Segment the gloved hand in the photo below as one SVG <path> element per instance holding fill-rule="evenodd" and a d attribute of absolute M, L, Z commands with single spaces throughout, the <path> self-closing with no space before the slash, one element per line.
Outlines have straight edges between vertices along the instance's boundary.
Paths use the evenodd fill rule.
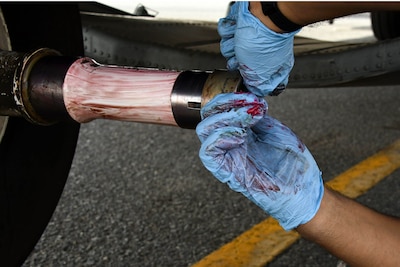
<path fill-rule="evenodd" d="M 222 54 L 227 60 L 227 68 L 230 70 L 239 70 L 249 91 L 259 96 L 276 95 L 283 91 L 286 87 L 288 82 L 289 74 L 294 64 L 293 47 L 293 42 L 294 36 L 298 31 L 287 33 L 276 33 L 268 28 L 248 10 L 249 2 L 236 2 L 231 8 L 227 17 L 219 20 L 218 27 L 218 31 L 221 37 L 220 49 Z"/>
<path fill-rule="evenodd" d="M 196 131 L 202 144 L 199 154 L 204 165 L 213 175 L 223 183 L 227 183 L 232 190 L 240 192 L 277 220 L 285 230 L 289 230 L 307 222 L 313 218 L 319 208 L 324 190 L 321 173 L 314 159 L 307 148 L 290 129 L 277 120 L 267 115 L 267 103 L 262 99 L 250 93 L 230 93 L 218 95 L 201 110 L 203 120 L 198 124 Z"/>

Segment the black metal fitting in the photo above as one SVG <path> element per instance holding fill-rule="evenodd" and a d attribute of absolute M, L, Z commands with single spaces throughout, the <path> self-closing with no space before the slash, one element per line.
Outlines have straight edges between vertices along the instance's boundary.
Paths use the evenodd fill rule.
<path fill-rule="evenodd" d="M 200 109 L 207 103 L 218 94 L 232 92 L 248 91 L 242 83 L 242 78 L 238 72 L 233 72 L 218 70 L 211 72 L 200 72 L 186 71 L 181 73 L 176 80 L 171 95 L 171 105 L 174 118 L 178 126 L 182 128 L 195 129 L 197 125 L 201 120 Z"/>
<path fill-rule="evenodd" d="M 64 77 L 69 67 L 75 59 L 66 57 L 61 57 L 57 51 L 45 48 L 43 48 L 30 53 L 21 53 L 9 51 L 0 51 L 0 114 L 4 116 L 19 116 L 24 118 L 33 123 L 41 125 L 50 125 L 69 117 L 64 105 L 63 98 L 62 88 Z"/>

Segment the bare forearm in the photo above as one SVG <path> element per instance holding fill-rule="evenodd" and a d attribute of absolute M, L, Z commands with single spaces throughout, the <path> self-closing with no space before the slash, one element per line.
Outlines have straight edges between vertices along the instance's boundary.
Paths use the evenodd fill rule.
<path fill-rule="evenodd" d="M 400 2 L 313 2 L 315 1 L 307 2 L 278 2 L 279 9 L 286 18 L 295 23 L 303 26 L 317 22 L 358 13 L 377 11 L 389 11 L 400 10 Z M 267 26 L 271 29 L 277 32 L 283 32 L 275 25 L 263 14 L 260 2 L 250 2 L 250 11 L 257 17 Z"/>
<path fill-rule="evenodd" d="M 312 2 L 279 2 L 278 5 L 281 11 L 287 18 L 295 23 L 302 25 L 306 25 L 320 21 L 331 19 L 348 15 L 366 12 L 384 10 L 391 11 L 396 10 L 400 10 L 400 2 L 316 2 L 310 1 Z"/>
<path fill-rule="evenodd" d="M 400 255 L 399 251 L 400 243 L 400 220 L 395 218 L 378 213 L 350 199 L 344 197 L 326 188 L 324 197 L 322 201 L 320 209 L 314 218 L 309 222 L 298 227 L 297 230 L 304 238 L 316 243 L 325 248 L 334 255 L 340 258 L 352 266 L 400 266 Z"/>

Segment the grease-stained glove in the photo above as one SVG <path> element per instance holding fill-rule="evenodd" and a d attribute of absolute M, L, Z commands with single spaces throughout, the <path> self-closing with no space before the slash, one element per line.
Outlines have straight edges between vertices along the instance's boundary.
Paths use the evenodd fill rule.
<path fill-rule="evenodd" d="M 277 120 L 267 115 L 267 104 L 265 100 L 250 93 L 230 93 L 218 95 L 201 110 L 203 120 L 198 124 L 196 131 L 202 144 L 199 154 L 204 166 L 220 181 L 228 184 L 231 189 L 244 195 L 277 220 L 285 230 L 289 230 L 307 222 L 313 218 L 319 208 L 324 189 L 320 171 L 310 152 L 294 133 L 287 127 Z"/>
<path fill-rule="evenodd" d="M 293 47 L 293 42 L 294 36 L 298 31 L 287 33 L 277 33 L 271 30 L 267 27 L 248 10 L 249 3 L 246 1 L 242 2 L 236 2 L 231 8 L 228 16 L 219 20 L 218 27 L 218 31 L 221 37 L 220 49 L 222 54 L 227 60 L 227 68 L 230 70 L 239 70 L 249 91 L 259 96 L 276 95 L 283 91 L 286 87 L 288 82 L 289 74 L 294 64 Z"/>

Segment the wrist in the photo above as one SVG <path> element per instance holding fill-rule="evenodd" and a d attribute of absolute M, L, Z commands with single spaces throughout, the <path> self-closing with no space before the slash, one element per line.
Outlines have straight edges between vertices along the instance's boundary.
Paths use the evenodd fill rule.
<path fill-rule="evenodd" d="M 304 224 L 298 226 L 296 230 L 301 234 L 301 236 L 309 240 L 319 243 L 319 239 L 324 235 L 322 233 L 330 235 L 329 231 L 334 228 L 332 224 L 333 224 L 335 217 L 336 210 L 338 203 L 341 203 L 340 198 L 337 193 L 328 188 L 325 187 L 324 195 L 321 202 L 320 207 L 318 211 L 312 219 L 308 222 Z"/>
<path fill-rule="evenodd" d="M 283 13 L 282 11 L 282 7 L 281 3 L 275 2 L 249 2 L 249 11 L 263 23 L 267 27 L 271 30 L 279 33 L 283 33 L 294 32 L 300 29 L 302 25 L 296 23 L 292 20 L 287 17 L 285 8 Z"/>
<path fill-rule="evenodd" d="M 265 16 L 262 10 L 262 7 L 260 2 L 255 2 L 251 1 L 250 3 L 249 1 L 249 11 L 257 18 L 267 27 L 271 30 L 278 33 L 284 33 L 284 31 L 277 26 L 268 16 Z"/>

